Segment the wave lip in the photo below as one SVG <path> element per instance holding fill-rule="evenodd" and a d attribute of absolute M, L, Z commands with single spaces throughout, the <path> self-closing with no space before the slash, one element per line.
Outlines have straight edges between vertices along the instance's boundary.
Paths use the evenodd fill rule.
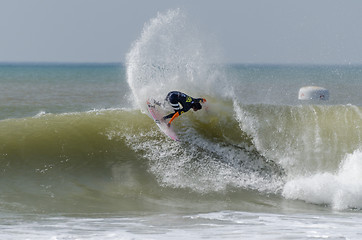
<path fill-rule="evenodd" d="M 282 196 L 288 199 L 298 199 L 311 203 L 328 205 L 335 209 L 361 208 L 362 187 L 359 183 L 361 168 L 360 163 L 362 156 L 360 151 L 362 135 L 361 108 L 353 105 L 301 105 L 297 106 L 260 104 L 246 105 L 234 102 L 236 118 L 241 127 L 250 138 L 258 153 L 266 158 L 275 161 L 285 172 L 284 180 L 286 184 L 282 189 Z"/>

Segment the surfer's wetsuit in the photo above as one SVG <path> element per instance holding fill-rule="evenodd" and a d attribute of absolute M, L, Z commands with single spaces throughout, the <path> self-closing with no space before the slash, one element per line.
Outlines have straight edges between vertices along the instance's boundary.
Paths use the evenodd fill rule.
<path fill-rule="evenodd" d="M 163 119 L 166 119 L 171 118 L 168 124 L 171 124 L 172 121 L 183 113 L 188 111 L 192 108 L 196 108 L 198 110 L 202 108 L 201 104 L 200 103 L 206 102 L 206 99 L 200 98 L 193 98 L 181 92 L 177 91 L 173 91 L 168 93 L 165 100 L 168 101 L 173 108 L 175 112 L 163 117 Z"/>

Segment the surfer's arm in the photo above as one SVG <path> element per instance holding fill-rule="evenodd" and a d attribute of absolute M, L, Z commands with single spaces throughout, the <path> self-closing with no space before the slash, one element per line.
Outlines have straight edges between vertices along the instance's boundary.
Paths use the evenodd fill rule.
<path fill-rule="evenodd" d="M 206 102 L 206 99 L 204 98 L 197 98 L 192 100 L 195 102 L 202 103 L 204 103 Z"/>

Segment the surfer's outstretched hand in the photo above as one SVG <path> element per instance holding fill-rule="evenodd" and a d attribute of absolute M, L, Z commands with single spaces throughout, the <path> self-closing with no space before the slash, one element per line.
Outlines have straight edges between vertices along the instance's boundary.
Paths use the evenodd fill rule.
<path fill-rule="evenodd" d="M 167 127 L 170 127 L 172 125 L 169 123 L 167 123 Z"/>

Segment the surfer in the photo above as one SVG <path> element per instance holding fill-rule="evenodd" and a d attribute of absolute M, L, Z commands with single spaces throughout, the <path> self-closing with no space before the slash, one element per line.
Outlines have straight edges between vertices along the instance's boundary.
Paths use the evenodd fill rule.
<path fill-rule="evenodd" d="M 167 124 L 168 127 L 170 127 L 172 121 L 183 113 L 188 111 L 192 108 L 195 112 L 203 108 L 202 107 L 201 103 L 205 103 L 207 99 L 201 98 L 193 98 L 181 92 L 177 91 L 171 91 L 167 95 L 165 100 L 170 104 L 175 112 L 163 117 L 164 120 L 171 118 Z"/>

